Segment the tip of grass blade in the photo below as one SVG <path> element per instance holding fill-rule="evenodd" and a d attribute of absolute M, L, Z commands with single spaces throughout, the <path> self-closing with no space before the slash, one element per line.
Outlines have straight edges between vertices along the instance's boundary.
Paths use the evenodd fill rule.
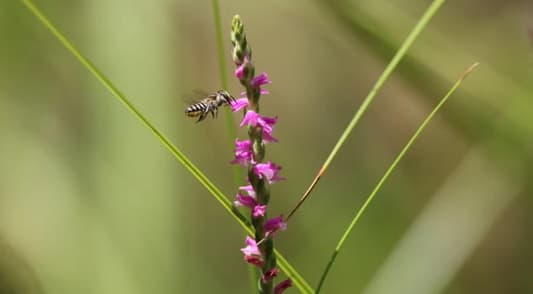
<path fill-rule="evenodd" d="M 461 83 L 466 77 L 468 77 L 473 70 L 478 67 L 480 63 L 478 62 L 476 62 L 473 64 L 469 67 L 468 67 L 461 77 L 460 79 Z"/>

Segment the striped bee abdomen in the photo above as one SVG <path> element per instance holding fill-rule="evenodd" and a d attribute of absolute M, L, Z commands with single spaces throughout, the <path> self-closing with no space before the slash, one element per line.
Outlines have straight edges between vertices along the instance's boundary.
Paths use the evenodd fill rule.
<path fill-rule="evenodd" d="M 198 102 L 186 108 L 185 113 L 187 116 L 192 117 L 196 117 L 203 113 L 207 107 L 207 105 L 203 102 Z"/>

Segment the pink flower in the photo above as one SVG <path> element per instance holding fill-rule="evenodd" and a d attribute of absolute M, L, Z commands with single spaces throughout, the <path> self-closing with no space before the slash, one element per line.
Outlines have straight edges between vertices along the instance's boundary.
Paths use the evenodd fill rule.
<path fill-rule="evenodd" d="M 257 266 L 261 267 L 263 263 L 263 261 L 256 241 L 252 238 L 248 236 L 246 238 L 246 242 L 247 246 L 245 248 L 241 248 L 241 252 L 243 252 L 245 261 L 251 264 L 257 265 Z"/>
<path fill-rule="evenodd" d="M 281 294 L 283 291 L 292 286 L 292 282 L 290 279 L 290 278 L 281 282 L 277 285 L 276 285 L 274 290 L 274 294 Z"/>
<path fill-rule="evenodd" d="M 254 166 L 253 169 L 255 173 L 259 178 L 263 178 L 264 177 L 271 183 L 282 180 L 284 180 L 284 178 L 279 176 L 279 172 L 281 169 L 281 167 L 269 161 L 270 162 L 264 163 L 259 163 Z"/>
<path fill-rule="evenodd" d="M 257 203 L 256 199 L 253 197 L 245 195 L 238 193 L 236 197 L 237 199 L 234 203 L 236 207 L 240 206 L 249 207 L 247 208 L 252 208 L 256 207 Z"/>
<path fill-rule="evenodd" d="M 279 215 L 279 217 L 272 218 L 266 221 L 264 225 L 265 234 L 271 235 L 272 234 L 281 229 L 282 230 L 286 230 L 287 226 L 287 224 L 283 221 L 283 217 Z"/>
<path fill-rule="evenodd" d="M 260 252 L 257 244 L 255 240 L 249 236 L 247 236 L 245 241 L 247 245 L 246 247 L 241 249 L 241 253 L 242 252 L 246 255 L 260 255 Z"/>
<path fill-rule="evenodd" d="M 255 112 L 256 111 L 250 110 L 246 112 L 246 114 L 240 124 L 241 128 L 242 127 L 246 125 L 253 126 L 253 127 L 257 126 L 260 115 Z"/>
<path fill-rule="evenodd" d="M 235 71 L 235 73 L 236 77 L 240 80 L 244 80 L 246 78 L 245 75 L 245 68 L 246 66 L 251 67 L 252 71 L 253 69 L 253 65 L 250 64 L 250 57 L 248 56 L 244 56 L 242 63 L 241 62 Z"/>
<path fill-rule="evenodd" d="M 260 115 L 253 110 L 249 110 L 244 117 L 240 124 L 241 127 L 246 125 L 254 127 L 259 126 L 262 128 L 263 136 L 263 140 L 267 142 L 277 142 L 276 138 L 272 137 L 273 127 L 277 123 L 277 118 L 273 117 L 265 117 Z"/>
<path fill-rule="evenodd" d="M 270 84 L 271 82 L 268 78 L 268 76 L 266 72 L 264 72 L 259 75 L 259 76 L 254 77 L 251 81 L 251 86 L 254 87 L 259 87 L 263 85 Z"/>
<path fill-rule="evenodd" d="M 262 278 L 262 282 L 265 284 L 272 280 L 272 279 L 278 275 L 280 271 L 279 270 L 278 268 L 274 268 L 270 270 L 263 274 Z"/>
<path fill-rule="evenodd" d="M 256 218 L 260 216 L 264 216 L 265 215 L 267 206 L 265 205 L 257 205 L 255 206 L 254 206 L 252 215 Z"/>
<path fill-rule="evenodd" d="M 235 149 L 235 159 L 230 163 L 235 164 L 240 164 L 244 166 L 246 166 L 249 162 L 253 163 L 253 154 L 251 146 L 252 145 L 250 140 L 246 140 L 240 141 L 237 138 L 235 141 L 236 148 Z"/>
<path fill-rule="evenodd" d="M 261 118 L 258 122 L 260 126 L 261 125 L 263 132 L 263 140 L 266 142 L 275 142 L 279 141 L 276 138 L 272 137 L 273 127 L 276 123 L 277 122 L 277 118 L 271 117 L 261 117 Z"/>
<path fill-rule="evenodd" d="M 264 263 L 261 257 L 259 256 L 245 256 L 244 259 L 246 262 L 256 266 L 260 268 L 262 268 Z"/>
<path fill-rule="evenodd" d="M 231 108 L 233 112 L 236 112 L 248 106 L 249 104 L 248 99 L 245 97 L 241 98 L 239 98 L 231 104 Z"/>
<path fill-rule="evenodd" d="M 235 71 L 235 73 L 236 77 L 240 80 L 243 80 L 244 78 L 244 71 L 245 63 L 244 63 L 239 66 L 238 67 Z"/>
<path fill-rule="evenodd" d="M 247 192 L 249 196 L 255 197 L 255 192 L 252 186 L 253 185 L 248 185 L 244 186 L 240 186 L 239 189 L 239 190 Z"/>

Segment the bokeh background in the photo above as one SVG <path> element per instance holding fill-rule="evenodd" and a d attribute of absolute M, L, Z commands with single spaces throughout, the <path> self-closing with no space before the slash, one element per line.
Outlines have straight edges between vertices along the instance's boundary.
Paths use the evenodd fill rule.
<path fill-rule="evenodd" d="M 361 121 L 310 198 L 275 241 L 279 249 L 310 283 L 315 286 L 339 237 L 372 188 L 428 112 L 469 65 L 478 60 L 481 64 L 426 130 L 390 178 L 348 240 L 326 282 L 322 293 L 533 293 L 533 213 L 530 178 L 533 173 L 533 4 L 527 0 L 449 0 L 422 34 Z M 244 232 L 219 204 L 120 103 L 17 1 L 1 1 L 0 6 L 0 293 L 251 293 L 248 272 L 239 249 L 244 246 Z M 271 213 L 287 213 L 304 191 L 388 61 L 431 1 L 426 0 L 242 1 L 220 1 L 231 93 L 241 92 L 240 84 L 232 76 L 229 33 L 231 17 L 239 13 L 244 21 L 258 71 L 267 71 L 273 82 L 262 102 L 262 113 L 280 117 L 276 132 L 280 144 L 268 145 L 268 158 L 282 165 L 286 181 L 273 187 Z M 211 1 L 40 0 L 35 2 L 88 58 L 227 195 L 233 199 L 236 189 L 229 163 L 233 156 L 223 116 L 197 124 L 182 113 L 196 90 L 213 91 L 221 88 Z"/>

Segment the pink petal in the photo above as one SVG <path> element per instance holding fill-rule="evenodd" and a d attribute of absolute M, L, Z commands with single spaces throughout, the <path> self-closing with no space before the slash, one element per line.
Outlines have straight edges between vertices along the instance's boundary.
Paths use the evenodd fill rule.
<path fill-rule="evenodd" d="M 263 265 L 263 261 L 261 257 L 259 256 L 252 255 L 252 256 L 245 255 L 244 258 L 244 260 L 248 263 L 255 265 L 260 268 L 262 268 Z"/>
<path fill-rule="evenodd" d="M 272 142 L 278 142 L 278 139 L 274 137 L 269 133 L 263 132 L 262 138 L 265 143 Z"/>
<path fill-rule="evenodd" d="M 280 270 L 277 268 L 273 268 L 265 273 L 262 277 L 262 282 L 265 284 L 272 280 L 274 278 L 279 274 Z"/>
<path fill-rule="evenodd" d="M 277 117 L 267 117 L 261 116 L 258 120 L 258 124 L 262 127 L 263 135 L 263 140 L 267 141 L 268 142 L 277 142 L 277 139 L 272 136 L 273 128 L 274 126 L 277 122 Z"/>
<path fill-rule="evenodd" d="M 258 124 L 258 119 L 261 117 L 254 111 L 250 110 L 246 112 L 246 114 L 240 124 L 241 127 L 246 125 L 254 127 Z"/>
<path fill-rule="evenodd" d="M 244 78 L 244 69 L 245 63 L 241 64 L 235 71 L 235 75 L 239 80 L 243 80 Z"/>
<path fill-rule="evenodd" d="M 268 125 L 273 126 L 277 121 L 277 117 L 262 117 L 262 119 L 266 125 Z"/>
<path fill-rule="evenodd" d="M 241 186 L 240 185 L 239 190 L 247 192 L 249 196 L 255 197 L 255 191 L 253 187 L 251 186 L 253 185 L 247 185 L 245 186 Z"/>
<path fill-rule="evenodd" d="M 242 251 L 245 256 L 259 255 L 260 256 L 261 255 L 257 244 L 255 240 L 252 238 L 248 236 L 247 236 L 245 241 L 247 245 L 246 247 L 241 249 L 241 253 Z"/>
<path fill-rule="evenodd" d="M 287 226 L 287 224 L 283 221 L 283 217 L 281 216 L 273 218 L 272 218 L 268 220 L 267 221 L 264 225 L 264 230 L 265 230 L 267 234 L 272 234 L 281 229 L 282 230 L 286 230 Z"/>
<path fill-rule="evenodd" d="M 282 180 L 284 180 L 284 178 L 278 175 L 281 169 L 281 167 L 276 165 L 275 164 L 271 162 L 266 162 L 268 163 L 259 163 L 254 166 L 253 169 L 256 175 L 260 178 L 261 178 L 265 177 L 270 183 Z"/>
<path fill-rule="evenodd" d="M 236 112 L 248 106 L 249 104 L 248 100 L 245 96 L 244 98 L 240 98 L 235 101 L 231 104 L 231 108 L 233 112 Z"/>
<path fill-rule="evenodd" d="M 260 216 L 264 216 L 265 215 L 267 206 L 265 205 L 257 205 L 255 206 L 254 206 L 252 215 L 256 218 Z"/>
<path fill-rule="evenodd" d="M 235 159 L 230 163 L 235 164 L 240 164 L 244 166 L 246 166 L 249 162 L 254 163 L 253 157 L 253 153 L 251 147 L 251 142 L 250 140 L 246 140 L 240 141 L 237 138 L 235 141 Z"/>
<path fill-rule="evenodd" d="M 251 82 L 252 87 L 259 87 L 263 85 L 270 84 L 271 82 L 268 78 L 268 76 L 266 72 L 264 72 L 259 75 L 253 78 Z"/>
<path fill-rule="evenodd" d="M 281 294 L 283 291 L 292 286 L 292 282 L 290 279 L 290 278 L 281 282 L 277 285 L 276 286 L 274 290 L 274 294 Z"/>
<path fill-rule="evenodd" d="M 238 199 L 235 201 L 235 205 L 238 206 L 242 206 L 250 208 L 254 208 L 257 204 L 257 202 L 255 198 L 250 196 L 244 195 L 243 195 L 239 193 L 236 197 Z"/>

